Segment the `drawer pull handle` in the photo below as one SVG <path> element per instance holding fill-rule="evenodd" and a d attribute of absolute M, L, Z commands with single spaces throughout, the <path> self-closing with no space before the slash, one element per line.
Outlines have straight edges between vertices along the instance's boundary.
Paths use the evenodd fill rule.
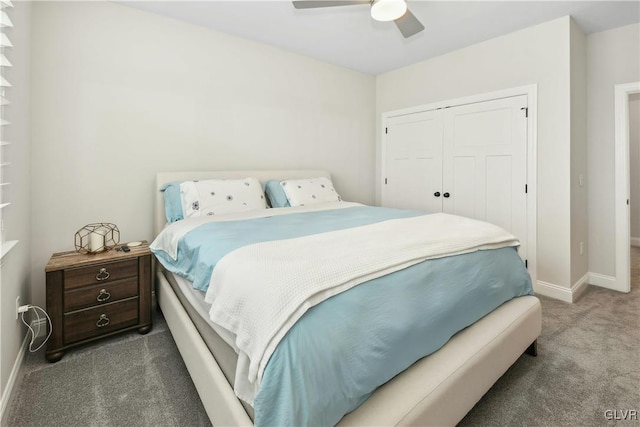
<path fill-rule="evenodd" d="M 100 328 L 107 326 L 110 323 L 110 319 L 105 315 L 107 314 L 101 314 L 97 322 L 96 321 L 96 325 L 99 329 Z"/>
<path fill-rule="evenodd" d="M 99 291 L 99 295 L 97 297 L 97 301 L 100 302 L 104 302 L 110 299 L 111 295 L 106 289 L 102 289 Z"/>
<path fill-rule="evenodd" d="M 106 268 L 101 268 L 99 272 L 96 276 L 96 280 L 99 281 L 103 281 L 108 279 L 110 275 Z"/>

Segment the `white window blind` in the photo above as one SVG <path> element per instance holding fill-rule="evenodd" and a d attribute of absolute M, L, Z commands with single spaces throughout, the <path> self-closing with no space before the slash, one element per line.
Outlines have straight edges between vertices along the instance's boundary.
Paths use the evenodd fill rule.
<path fill-rule="evenodd" d="M 5 241 L 5 214 L 6 210 L 11 204 L 8 190 L 10 185 L 8 170 L 11 164 L 8 157 L 8 149 L 10 142 L 6 140 L 7 127 L 10 126 L 10 122 L 7 118 L 7 109 L 10 108 L 10 96 L 9 89 L 13 85 L 6 79 L 6 70 L 12 66 L 10 59 L 10 49 L 14 46 L 5 32 L 7 28 L 14 27 L 10 17 L 10 11 L 14 4 L 9 0 L 0 0 L 0 261 L 14 247 L 17 241 Z"/>

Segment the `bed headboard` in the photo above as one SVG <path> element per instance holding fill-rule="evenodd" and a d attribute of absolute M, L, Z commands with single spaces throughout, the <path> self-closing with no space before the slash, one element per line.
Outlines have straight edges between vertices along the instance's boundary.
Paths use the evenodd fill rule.
<path fill-rule="evenodd" d="M 163 194 L 159 189 L 166 183 L 194 180 L 219 179 L 239 179 L 247 177 L 255 177 L 264 185 L 265 181 L 272 180 L 299 179 L 305 178 L 324 177 L 330 178 L 329 172 L 324 170 L 309 170 L 302 169 L 298 170 L 246 170 L 224 171 L 194 171 L 172 172 L 161 172 L 156 175 L 155 190 L 154 229 L 154 235 L 156 235 L 162 230 L 166 223 Z"/>

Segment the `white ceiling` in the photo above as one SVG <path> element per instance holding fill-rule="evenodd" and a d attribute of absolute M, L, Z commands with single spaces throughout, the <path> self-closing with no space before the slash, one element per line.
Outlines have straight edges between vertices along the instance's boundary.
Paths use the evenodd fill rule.
<path fill-rule="evenodd" d="M 276 46 L 286 50 L 363 72 L 375 75 L 405 66 L 511 32 L 570 14 L 587 34 L 640 22 L 640 1 L 460 1 L 432 1 L 408 0 L 409 8 L 426 27 L 424 31 L 408 39 L 403 38 L 393 23 L 377 22 L 370 18 L 368 5 L 358 5 L 317 9 L 295 10 L 290 1 L 276 0 L 250 1 L 130 1 L 122 0 L 121 3 L 146 11 L 203 26 L 222 32 Z"/>

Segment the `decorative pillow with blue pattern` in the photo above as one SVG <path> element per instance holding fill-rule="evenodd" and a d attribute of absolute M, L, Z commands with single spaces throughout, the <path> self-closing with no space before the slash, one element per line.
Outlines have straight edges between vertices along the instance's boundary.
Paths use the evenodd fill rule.
<path fill-rule="evenodd" d="M 181 201 L 183 213 L 185 218 L 197 217 L 211 215 L 217 215 L 263 209 L 267 209 L 266 200 L 260 183 L 256 178 L 248 177 L 243 179 L 233 180 L 217 180 L 187 181 L 180 184 Z"/>
<path fill-rule="evenodd" d="M 329 202 L 341 201 L 341 198 L 335 190 L 331 180 L 323 177 L 309 179 L 291 180 L 280 181 L 280 184 L 291 206 L 301 206 Z"/>
<path fill-rule="evenodd" d="M 192 181 L 165 184 L 161 189 L 164 194 L 166 220 L 170 223 L 187 218 L 211 215 L 219 215 L 267 208 L 265 195 L 257 178 L 249 177 L 244 179 L 234 180 L 214 180 Z"/>

